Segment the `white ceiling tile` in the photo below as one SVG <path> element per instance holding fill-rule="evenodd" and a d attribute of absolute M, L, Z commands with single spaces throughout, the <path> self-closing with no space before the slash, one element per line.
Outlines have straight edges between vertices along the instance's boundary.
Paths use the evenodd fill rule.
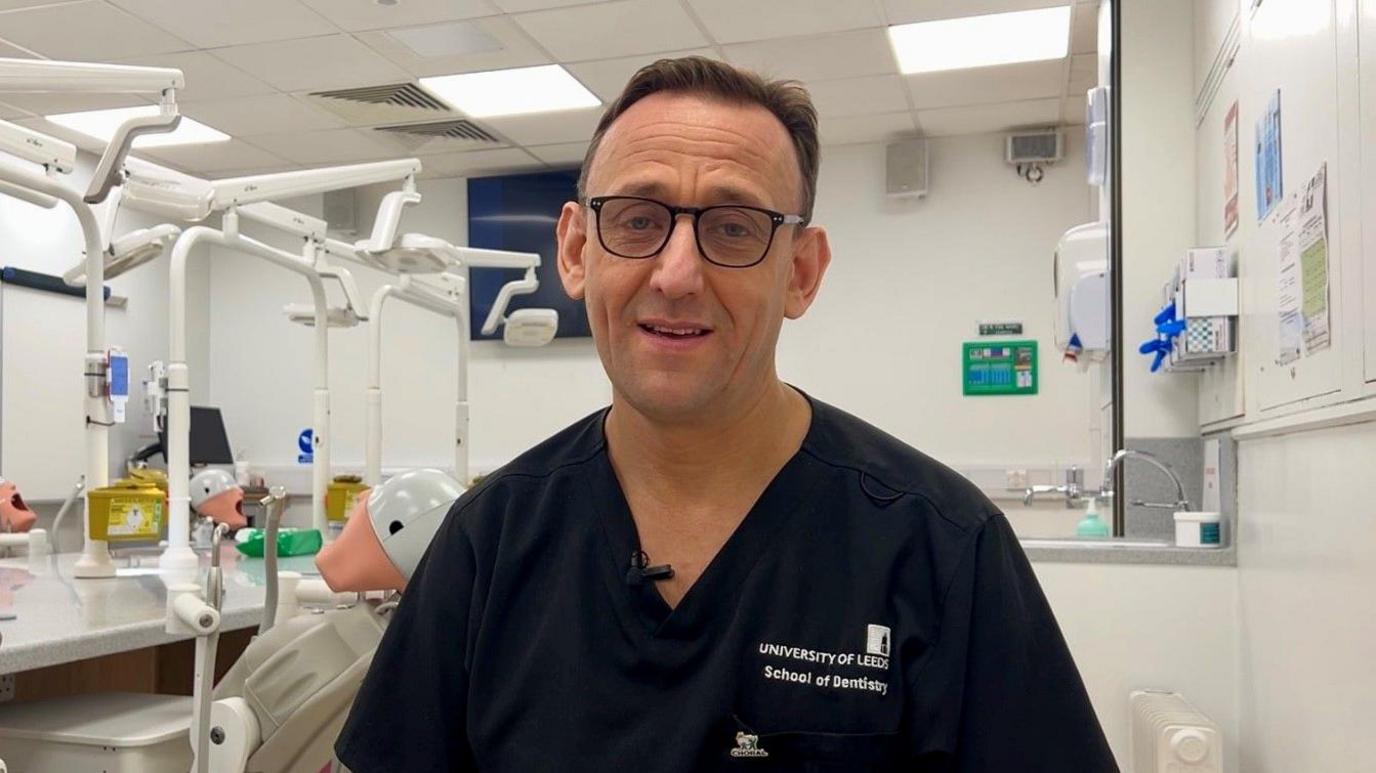
<path fill-rule="evenodd" d="M 370 135 L 366 130 L 339 129 L 313 132 L 291 132 L 256 136 L 251 140 L 254 145 L 293 162 L 304 164 L 336 164 L 360 162 L 393 157 L 405 157 L 404 153 L 397 152 L 394 146 Z"/>
<path fill-rule="evenodd" d="M 509 17 L 493 16 L 465 22 L 495 40 L 502 46 L 501 50 L 451 56 L 423 57 L 384 30 L 357 34 L 357 39 L 415 76 L 427 76 L 474 72 L 548 64 L 550 60 Z"/>
<path fill-rule="evenodd" d="M 188 173 L 203 176 L 222 176 L 230 170 L 279 170 L 293 165 L 286 160 L 240 139 L 232 139 L 225 142 L 196 145 L 166 147 L 139 152 L 155 162 L 166 164 Z"/>
<path fill-rule="evenodd" d="M 618 97 L 632 75 L 642 67 L 663 58 L 674 58 L 688 56 L 700 56 L 717 59 L 715 52 L 709 48 L 659 53 L 611 59 L 589 61 L 566 65 L 567 69 L 585 86 L 591 90 L 605 102 L 610 102 Z"/>
<path fill-rule="evenodd" d="M 339 31 L 334 25 L 297 0 L 198 0 L 110 0 L 116 4 L 145 19 L 195 44 L 196 48 L 209 48 L 320 35 Z"/>
<path fill-rule="evenodd" d="M 780 39 L 722 46 L 728 61 L 771 77 L 800 79 L 809 82 L 867 75 L 897 73 L 897 67 L 885 33 L 879 29 L 836 33 L 806 38 Z"/>
<path fill-rule="evenodd" d="M 120 63 L 162 67 L 174 67 L 182 70 L 187 85 L 176 93 L 179 104 L 200 100 L 232 98 L 276 93 L 275 89 L 262 81 L 226 63 L 203 51 L 184 52 L 136 57 L 124 60 Z"/>
<path fill-rule="evenodd" d="M 1073 9 L 1071 32 L 1071 53 L 1077 54 L 1084 53 L 1091 53 L 1097 51 L 1098 21 L 1098 5 L 1084 4 L 1077 4 Z"/>
<path fill-rule="evenodd" d="M 215 56 L 256 76 L 282 91 L 310 91 L 411 81 L 410 75 L 349 35 L 340 34 L 297 40 L 260 43 L 213 50 Z"/>
<path fill-rule="evenodd" d="M 1056 124 L 1059 120 L 1063 101 L 1057 98 L 936 109 L 918 111 L 917 120 L 926 136 L 938 136 L 995 132 L 1027 127 L 1042 127 Z"/>
<path fill-rule="evenodd" d="M 0 0 L 0 12 L 46 5 L 51 5 L 60 0 Z"/>
<path fill-rule="evenodd" d="M 838 2 L 834 0 L 752 0 L 748 3 L 737 0 L 686 0 L 707 29 L 710 36 L 718 43 L 735 43 L 776 38 L 802 36 L 872 27 L 879 27 L 884 25 L 870 2 Z"/>
<path fill-rule="evenodd" d="M 1068 5 L 1070 0 L 883 0 L 883 7 L 888 23 L 899 24 L 940 19 L 973 16 Z"/>
<path fill-rule="evenodd" d="M 1086 122 L 1086 102 L 1084 98 L 1069 97 L 1064 100 L 1062 119 L 1062 123 L 1073 125 L 1084 125 Z"/>
<path fill-rule="evenodd" d="M 928 73 L 904 76 L 915 108 L 919 110 L 961 105 L 1033 99 L 1062 95 L 1066 74 L 1065 60 L 1047 61 Z"/>
<path fill-rule="evenodd" d="M 480 176 L 519 171 L 532 171 L 546 168 L 545 164 L 523 150 L 516 148 L 475 151 L 423 157 L 421 177 L 428 178 L 470 176 Z"/>
<path fill-rule="evenodd" d="M 685 49 L 703 46 L 709 43 L 677 0 L 619 0 L 614 2 L 525 13 L 514 17 L 518 24 L 559 61 L 570 62 Z"/>
<path fill-rule="evenodd" d="M 605 0 L 492 0 L 492 2 L 504 12 L 513 14 L 518 13 L 579 5 L 584 5 Z"/>
<path fill-rule="evenodd" d="M 897 112 L 907 110 L 908 106 L 902 78 L 897 75 L 880 75 L 809 83 L 807 87 L 819 115 L 825 117 L 836 117 Z"/>
<path fill-rule="evenodd" d="M 383 5 L 374 0 L 301 0 L 307 5 L 342 29 L 349 31 L 373 30 L 426 24 L 498 14 L 500 10 L 487 0 L 404 0 L 393 5 Z"/>
<path fill-rule="evenodd" d="M 1078 96 L 1097 85 L 1098 73 L 1098 58 L 1096 54 L 1083 54 L 1073 56 L 1070 63 L 1067 95 Z"/>
<path fill-rule="evenodd" d="M 33 54 L 25 49 L 15 46 L 0 38 L 0 57 L 11 58 L 31 59 L 35 58 Z"/>
<path fill-rule="evenodd" d="M 912 114 L 907 112 L 880 115 L 839 117 L 822 117 L 819 122 L 819 131 L 822 145 L 834 145 L 881 141 L 904 135 L 914 134 L 916 127 Z"/>
<path fill-rule="evenodd" d="M 285 93 L 192 103 L 182 106 L 182 113 L 235 137 L 298 131 L 312 131 L 346 127 L 347 123 L 341 118 Z"/>
<path fill-rule="evenodd" d="M 136 95 L 122 94 L 38 93 L 33 94 L 5 94 L 0 96 L 8 104 L 39 116 L 46 115 L 149 104 L 148 100 Z"/>
<path fill-rule="evenodd" d="M 589 143 L 583 142 L 527 147 L 526 150 L 542 161 L 552 166 L 579 166 L 585 158 Z"/>
<path fill-rule="evenodd" d="M 190 43 L 133 15 L 99 0 L 78 2 L 40 7 L 4 13 L 0 37 L 50 58 L 83 61 L 117 60 L 134 56 L 184 50 L 195 48 Z"/>
<path fill-rule="evenodd" d="M 491 128 L 518 145 L 542 145 L 589 140 L 603 112 L 603 107 L 588 109 L 484 119 L 480 123 Z"/>

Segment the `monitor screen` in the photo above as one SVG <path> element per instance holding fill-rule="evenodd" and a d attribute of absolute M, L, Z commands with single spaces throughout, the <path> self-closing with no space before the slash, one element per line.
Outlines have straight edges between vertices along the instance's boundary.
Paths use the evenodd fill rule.
<path fill-rule="evenodd" d="M 572 170 L 468 179 L 469 244 L 473 247 L 538 253 L 542 261 L 536 273 L 540 286 L 536 292 L 513 299 L 507 312 L 522 308 L 555 308 L 559 313 L 557 337 L 588 337 L 591 332 L 583 302 L 570 299 L 563 290 L 556 262 L 556 226 L 564 203 L 576 199 L 577 168 Z M 523 277 L 522 270 L 477 268 L 470 271 L 469 284 L 471 336 L 473 340 L 503 338 L 501 329 L 490 335 L 482 335 L 481 328 L 503 283 Z"/>
<path fill-rule="evenodd" d="M 224 465 L 233 464 L 234 460 L 221 414 L 220 409 L 212 407 L 190 406 L 190 417 L 189 461 L 190 465 Z M 163 448 L 167 448 L 166 430 L 159 432 Z"/>

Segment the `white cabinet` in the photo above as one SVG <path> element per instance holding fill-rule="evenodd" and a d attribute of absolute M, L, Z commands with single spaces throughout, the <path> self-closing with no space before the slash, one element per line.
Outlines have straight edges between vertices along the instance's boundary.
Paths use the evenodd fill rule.
<path fill-rule="evenodd" d="M 1343 215 L 1340 192 L 1350 189 L 1347 176 L 1359 171 L 1345 166 L 1340 151 L 1339 61 L 1344 61 L 1336 44 L 1335 3 L 1310 0 L 1267 0 L 1254 13 L 1244 12 L 1243 43 L 1235 66 L 1239 109 L 1240 224 L 1237 236 L 1243 291 L 1245 337 L 1243 341 L 1247 378 L 1256 387 L 1248 397 L 1260 417 L 1341 390 L 1344 344 L 1342 279 Z M 1328 182 L 1328 267 L 1331 346 L 1288 364 L 1279 366 L 1278 259 L 1281 228 L 1270 219 L 1258 223 L 1256 165 L 1257 124 L 1276 92 L 1280 91 L 1282 180 L 1286 198 L 1300 189 L 1326 163 Z"/>
<path fill-rule="evenodd" d="M 1362 312 L 1364 339 L 1364 379 L 1370 386 L 1369 391 L 1376 392 L 1376 98 L 1360 99 L 1361 197 L 1363 299 Z M 1358 76 L 1360 93 L 1365 96 L 1376 95 L 1376 0 L 1361 0 L 1358 19 L 1361 57 Z"/>

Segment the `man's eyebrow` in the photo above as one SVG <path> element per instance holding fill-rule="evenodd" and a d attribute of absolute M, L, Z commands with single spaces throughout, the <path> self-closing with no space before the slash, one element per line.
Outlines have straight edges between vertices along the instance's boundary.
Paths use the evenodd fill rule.
<path fill-rule="evenodd" d="M 762 196 L 748 188 L 726 184 L 709 186 L 703 205 L 738 204 L 768 208 L 768 203 Z M 653 198 L 661 198 L 667 194 L 668 187 L 660 182 L 643 180 L 616 187 L 617 195 L 643 196 Z"/>

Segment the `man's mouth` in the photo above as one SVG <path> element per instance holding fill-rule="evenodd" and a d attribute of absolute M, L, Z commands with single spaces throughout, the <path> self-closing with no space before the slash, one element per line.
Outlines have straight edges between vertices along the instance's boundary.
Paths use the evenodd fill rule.
<path fill-rule="evenodd" d="M 710 330 L 694 327 L 673 327 L 654 324 L 640 323 L 639 327 L 649 333 L 660 336 L 672 338 L 687 338 L 703 336 L 710 332 Z"/>

